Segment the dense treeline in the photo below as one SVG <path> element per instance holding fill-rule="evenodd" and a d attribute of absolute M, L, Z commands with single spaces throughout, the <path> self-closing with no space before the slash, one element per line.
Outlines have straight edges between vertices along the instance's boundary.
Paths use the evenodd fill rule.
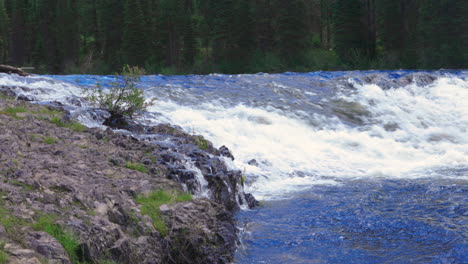
<path fill-rule="evenodd" d="M 37 72 L 60 73 L 111 73 L 121 68 L 125 64 L 136 65 L 146 68 L 149 73 L 196 73 L 221 72 L 225 73 L 328 70 L 380 68 L 466 68 L 468 57 L 468 15 L 468 1 L 464 0 L 196 0 L 0 0 L 0 63 L 7 63 L 19 66 L 35 66 Z"/>

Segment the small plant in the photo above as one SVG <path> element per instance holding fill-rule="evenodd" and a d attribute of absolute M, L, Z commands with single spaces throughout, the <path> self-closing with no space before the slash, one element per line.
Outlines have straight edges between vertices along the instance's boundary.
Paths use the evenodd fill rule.
<path fill-rule="evenodd" d="M 9 238 L 17 242 L 20 242 L 22 238 L 19 234 L 21 234 L 20 229 L 21 231 L 21 228 L 27 225 L 26 221 L 15 216 L 7 209 L 1 205 L 0 206 L 0 223 L 4 228 Z M 3 203 L 3 200 L 0 202 Z"/>
<path fill-rule="evenodd" d="M 56 143 L 56 139 L 52 137 L 46 136 L 48 137 L 43 137 L 44 143 L 49 144 L 54 144 Z"/>
<path fill-rule="evenodd" d="M 125 166 L 127 168 L 133 170 L 139 171 L 143 173 L 148 173 L 148 170 L 143 164 L 139 163 L 135 163 L 127 162 Z"/>
<path fill-rule="evenodd" d="M 4 264 L 7 263 L 8 259 L 8 255 L 5 251 L 4 249 L 5 243 L 6 242 L 2 242 L 1 244 L 0 242 L 0 264 Z"/>
<path fill-rule="evenodd" d="M 31 226 L 35 229 L 39 231 L 43 231 L 49 234 L 57 240 L 63 247 L 68 254 L 72 263 L 79 263 L 79 259 L 78 255 L 79 249 L 79 244 L 72 233 L 64 231 L 61 226 L 55 223 L 55 217 L 48 215 L 42 215 L 37 219 L 36 223 Z"/>
<path fill-rule="evenodd" d="M 96 106 L 109 112 L 113 117 L 132 117 L 146 110 L 152 103 L 152 101 L 146 103 L 142 89 L 137 88 L 137 85 L 141 78 L 145 73 L 144 69 L 137 67 L 131 67 L 127 65 L 124 66 L 121 74 L 116 74 L 115 77 L 116 81 L 111 83 L 109 91 L 107 92 L 99 85 L 94 88 L 87 89 L 84 91 L 86 99 Z"/>
<path fill-rule="evenodd" d="M 0 114 L 8 115 L 16 119 L 22 119 L 24 118 L 17 115 L 19 113 L 26 113 L 27 111 L 27 109 L 23 107 L 17 106 L 19 107 L 8 107 L 0 112 Z"/>
<path fill-rule="evenodd" d="M 163 237 L 167 235 L 167 226 L 165 222 L 160 213 L 160 206 L 164 204 L 170 204 L 179 202 L 183 202 L 192 200 L 192 196 L 188 193 L 180 193 L 176 191 L 169 191 L 159 190 L 146 195 L 140 195 L 136 197 L 136 202 L 141 205 L 141 212 L 142 214 L 150 216 L 153 221 L 153 226 Z"/>
<path fill-rule="evenodd" d="M 53 116 L 50 121 L 52 123 L 60 127 L 63 127 L 68 128 L 76 132 L 82 132 L 86 130 L 86 126 L 85 126 L 80 123 L 75 121 L 71 121 L 67 122 L 68 121 L 63 121 L 61 117 L 57 116 Z"/>
<path fill-rule="evenodd" d="M 206 140 L 201 136 L 196 136 L 195 140 L 196 144 L 200 149 L 204 150 L 208 149 L 209 145 L 209 142 Z"/>

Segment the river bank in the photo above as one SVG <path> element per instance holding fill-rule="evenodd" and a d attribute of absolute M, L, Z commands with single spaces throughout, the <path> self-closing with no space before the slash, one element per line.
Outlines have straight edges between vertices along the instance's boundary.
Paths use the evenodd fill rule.
<path fill-rule="evenodd" d="M 192 136 L 175 127 L 164 125 L 144 128 L 146 132 L 166 143 L 156 144 L 139 140 L 132 136 L 96 128 L 89 129 L 78 123 L 70 120 L 60 107 L 47 106 L 12 100 L 13 91 L 4 87 L 0 104 L 0 173 L 1 181 L 0 234 L 2 245 L 0 252 L 1 263 L 125 263 L 230 263 L 238 241 L 233 214 L 242 206 L 254 205 L 254 199 L 250 196 L 245 197 L 241 172 L 228 170 L 222 161 L 221 153 L 228 156 L 229 150 L 222 148 L 221 152 L 200 136 Z M 186 162 L 194 165 L 192 169 L 185 167 Z"/>

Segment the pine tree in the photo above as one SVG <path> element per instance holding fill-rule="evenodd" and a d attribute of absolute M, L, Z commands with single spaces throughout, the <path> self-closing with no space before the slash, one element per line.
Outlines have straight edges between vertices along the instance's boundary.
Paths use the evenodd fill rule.
<path fill-rule="evenodd" d="M 9 38 L 9 20 L 5 6 L 5 4 L 4 0 L 0 0 L 0 63 L 4 63 L 8 60 Z"/>
<path fill-rule="evenodd" d="M 300 65 L 303 63 L 302 58 L 307 45 L 308 33 L 306 23 L 306 10 L 304 0 L 293 0 L 287 1 L 277 0 L 276 6 L 279 12 L 276 22 L 277 27 L 276 32 L 276 45 L 282 57 L 288 65 Z"/>
<path fill-rule="evenodd" d="M 128 64 L 134 66 L 144 66 L 145 61 L 147 57 L 147 43 L 145 37 L 147 32 L 145 30 L 146 28 L 145 21 L 140 1 L 138 0 L 126 0 L 124 8 L 124 23 L 122 43 L 122 58 L 124 64 Z"/>
<path fill-rule="evenodd" d="M 334 7 L 334 21 L 335 49 L 340 58 L 345 62 L 351 63 L 359 57 L 365 57 L 367 49 L 367 36 L 365 33 L 364 26 L 362 22 L 362 18 L 363 12 L 361 0 L 337 0 Z"/>

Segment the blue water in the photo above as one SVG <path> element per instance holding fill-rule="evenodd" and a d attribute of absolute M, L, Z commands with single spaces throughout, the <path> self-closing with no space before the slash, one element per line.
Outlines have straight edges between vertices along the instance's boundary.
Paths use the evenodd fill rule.
<path fill-rule="evenodd" d="M 466 180 L 458 179 L 468 175 L 468 164 L 437 169 L 438 177 L 412 179 L 385 177 L 374 180 L 370 178 L 351 179 L 333 178 L 340 183 L 336 185 L 316 185 L 288 195 L 289 199 L 262 200 L 262 206 L 254 210 L 240 212 L 237 216 L 240 226 L 243 230 L 243 244 L 237 253 L 235 264 L 275 264 L 344 263 L 450 263 L 457 264 L 468 263 L 468 184 Z M 327 125 L 321 118 L 316 119 L 316 114 L 330 118 L 337 117 L 345 126 L 363 131 L 369 130 L 378 123 L 385 124 L 379 117 L 361 119 L 338 114 L 341 110 L 353 112 L 333 99 L 337 93 L 353 93 L 357 89 L 355 84 L 374 83 L 385 89 L 397 89 L 405 84 L 405 78 L 411 79 L 413 74 L 429 74 L 436 77 L 455 77 L 465 80 L 468 75 L 467 71 L 452 70 L 432 71 L 400 71 L 326 72 L 236 75 L 215 74 L 206 76 L 191 75 L 183 76 L 144 76 L 140 85 L 155 98 L 168 99 L 181 105 L 198 109 L 201 102 L 216 102 L 227 108 L 241 104 L 256 108 L 279 112 L 284 115 L 299 119 L 318 129 Z M 112 76 L 52 76 L 54 78 L 81 85 L 88 86 L 98 83 L 106 87 L 116 79 Z M 432 121 L 431 112 L 421 113 L 415 110 L 414 115 L 420 115 L 424 122 Z M 419 138 L 412 138 L 415 148 L 419 148 L 421 143 Z M 458 134 L 459 142 L 468 139 L 468 131 L 465 136 Z M 445 145 L 439 152 L 446 152 L 451 148 Z M 255 173 L 250 175 L 249 181 L 255 181 Z M 413 94 L 415 102 L 422 94 Z M 433 126 L 444 126 L 434 121 Z M 386 155 L 384 151 L 375 155 Z M 358 142 L 365 147 L 366 142 Z M 352 151 L 344 155 L 354 155 Z M 329 175 L 317 175 L 325 178 Z M 365 172 L 367 167 L 360 169 Z"/>
<path fill-rule="evenodd" d="M 238 251 L 236 263 L 242 264 L 267 263 L 271 264 L 290 263 L 300 264 L 313 263 L 468 263 L 468 247 L 466 240 L 468 233 L 468 185 L 462 181 L 429 180 L 410 180 L 357 181 L 345 182 L 339 186 L 317 186 L 299 194 L 293 199 L 266 202 L 262 207 L 254 210 L 241 212 L 238 216 L 239 221 L 243 223 L 246 233 L 243 240 L 244 248 Z"/>
<path fill-rule="evenodd" d="M 235 263 L 239 264 L 380 263 L 468 263 L 468 164 L 467 160 L 468 130 L 466 87 L 456 90 L 446 81 L 425 89 L 405 88 L 405 83 L 416 74 L 426 74 L 438 78 L 467 80 L 467 70 L 413 71 L 399 70 L 395 71 L 371 71 L 230 75 L 144 76 L 140 85 L 148 96 L 159 100 L 152 113 L 145 117 L 147 122 L 167 121 L 181 126 L 188 131 L 202 134 L 219 146 L 225 144 L 233 151 L 238 166 L 247 176 L 247 188 L 255 195 L 266 197 L 259 208 L 240 212 L 237 216 L 242 233 L 242 246 L 237 253 Z M 80 95 L 52 82 L 0 75 L 0 85 L 5 78 L 16 78 L 10 85 L 29 86 L 36 81 L 38 88 L 47 88 L 29 94 L 39 98 L 47 92 L 44 100 L 57 97 L 64 98 L 63 104 L 70 104 L 69 98 Z M 70 75 L 47 77 L 84 87 L 99 85 L 106 87 L 115 80 L 114 76 Z M 359 91 L 366 82 L 376 84 L 381 90 L 366 89 Z M 258 161 L 258 168 L 246 165 L 253 157 Z M 397 169 L 418 163 L 422 168 Z M 299 138 L 298 142 L 283 140 L 290 136 Z M 279 117 L 286 117 L 299 122 L 289 123 Z M 238 125 L 225 130 L 232 122 Z M 278 134 L 276 130 L 285 130 L 285 134 Z M 308 151 L 315 148 L 321 151 Z"/>

